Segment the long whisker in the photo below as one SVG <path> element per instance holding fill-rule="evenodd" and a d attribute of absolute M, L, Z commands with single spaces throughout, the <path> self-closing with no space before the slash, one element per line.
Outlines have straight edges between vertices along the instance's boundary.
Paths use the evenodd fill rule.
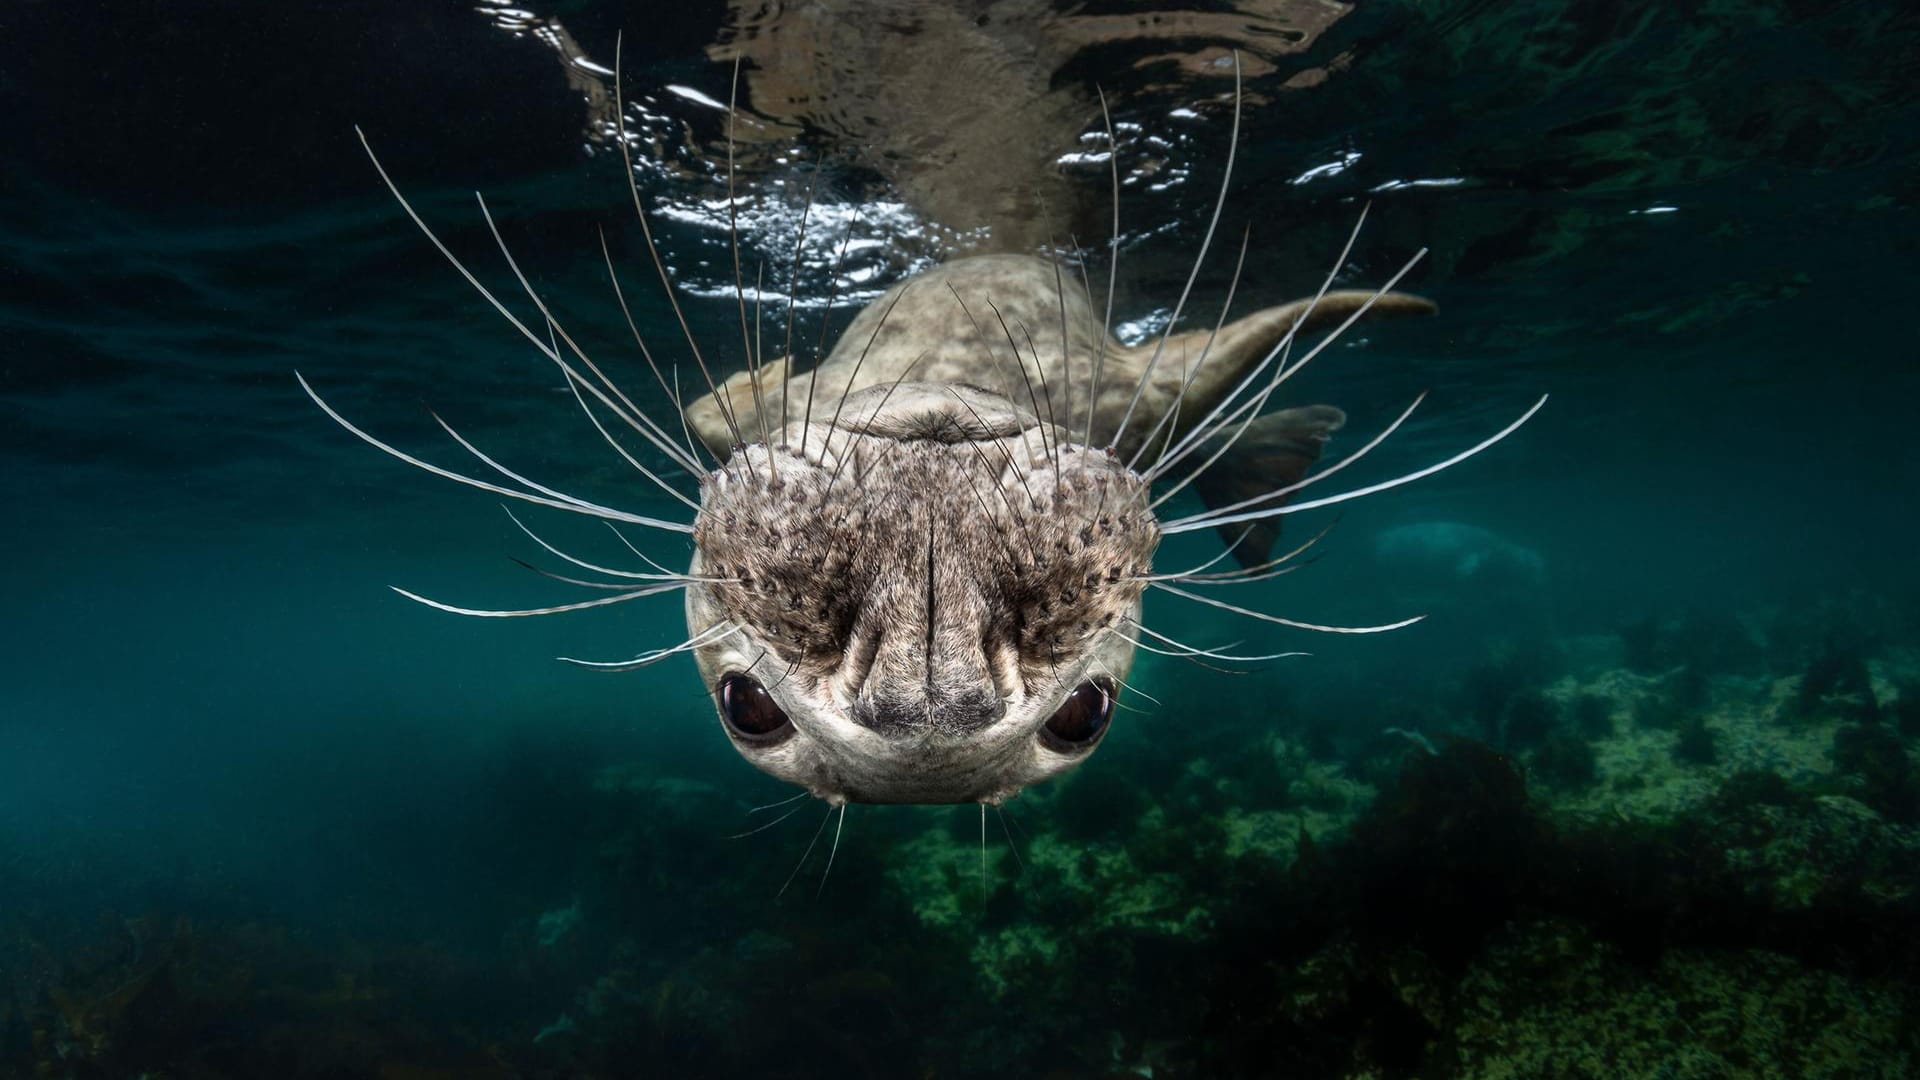
<path fill-rule="evenodd" d="M 474 609 L 456 606 L 433 600 L 396 586 L 388 586 L 394 591 L 415 602 L 446 612 L 474 617 L 503 618 L 540 616 L 600 607 L 646 597 L 686 587 L 684 583 L 670 583 L 645 587 L 616 595 L 592 600 L 540 608 L 515 610 Z"/>
<path fill-rule="evenodd" d="M 1203 656 L 1224 661 L 1241 662 L 1258 662 L 1310 655 L 1304 652 L 1292 651 L 1256 656 L 1244 656 L 1229 654 L 1223 651 L 1205 649 L 1190 645 L 1153 630 L 1137 620 L 1128 619 L 1128 622 L 1143 633 L 1181 651 L 1173 652 L 1157 649 L 1142 642 L 1134 643 L 1153 652 L 1174 656 Z"/>
<path fill-rule="evenodd" d="M 1157 705 L 1163 704 L 1160 700 L 1142 691 L 1128 683 L 1106 667 L 1103 663 L 1096 662 L 1092 665 L 1100 673 L 1111 679 L 1122 688 L 1147 700 Z M 1125 707 L 1116 697 L 1114 702 L 1116 706 Z"/>
<path fill-rule="evenodd" d="M 1253 417 L 1269 395 L 1327 348 L 1332 345 L 1425 256 L 1427 249 L 1418 250 L 1396 273 L 1345 320 L 1312 348 L 1296 363 L 1289 367 L 1283 364 L 1267 387 L 1256 397 L 1235 412 L 1247 412 L 1248 418 L 1230 438 L 1209 458 L 1209 465 L 1235 443 L 1250 426 Z M 1289 334 L 1287 344 L 1290 348 L 1292 338 L 1304 317 Z M 1230 416 L 1221 426 L 1221 430 L 1232 420 Z M 1188 448 L 1197 447 L 1200 443 L 1194 443 Z"/>
<path fill-rule="evenodd" d="M 1481 442 L 1442 461 L 1389 480 L 1335 495 L 1288 505 L 1254 510 L 1203 520 L 1204 514 L 1180 520 L 1161 527 L 1162 534 L 1173 534 L 1203 528 L 1269 518 L 1335 504 L 1404 485 L 1449 468 L 1473 457 L 1508 437 L 1523 425 L 1545 405 L 1550 395 L 1542 395 L 1525 413 L 1502 429 Z"/>
<path fill-rule="evenodd" d="M 822 312 L 819 335 L 815 348 L 815 365 L 809 383 L 803 422 L 800 455 L 805 456 L 818 377 L 819 366 L 826 353 L 825 342 L 830 325 L 833 305 L 838 293 L 842 266 L 855 229 L 859 222 L 859 208 L 856 207 L 843 238 L 831 273 L 826 304 Z"/>
<path fill-rule="evenodd" d="M 649 567 L 664 577 L 673 577 L 677 572 L 663 566 L 640 551 L 637 546 L 614 525 L 610 522 L 604 522 L 610 531 L 638 558 Z"/>
<path fill-rule="evenodd" d="M 1209 357 L 1230 312 L 1244 268 L 1244 263 L 1250 243 L 1251 225 L 1243 229 L 1243 236 L 1233 273 L 1230 278 L 1225 298 L 1215 324 L 1207 338 L 1198 357 L 1182 383 L 1172 409 L 1166 411 L 1142 440 L 1141 444 L 1127 464 L 1129 469 L 1135 469 L 1141 457 L 1152 444 L 1163 427 L 1168 429 L 1167 439 L 1163 442 L 1161 452 L 1153 467 L 1148 470 L 1148 475 L 1156 475 L 1178 431 L 1178 418 L 1187 393 L 1199 376 L 1203 365 Z"/>
<path fill-rule="evenodd" d="M 994 808 L 996 815 L 999 819 L 1003 833 L 1009 845 L 1009 850 L 1013 854 L 1018 870 L 1024 873 L 1024 861 L 1020 855 L 1006 822 L 1006 815 L 999 805 L 995 804 Z"/>
<path fill-rule="evenodd" d="M 673 532 L 692 533 L 691 525 L 638 515 L 579 500 L 568 501 L 531 494 L 454 472 L 411 455 L 378 439 L 348 421 L 316 393 L 301 373 L 295 371 L 296 378 L 309 397 L 335 422 L 357 437 L 389 455 L 425 471 L 462 484 L 535 504 L 615 521 L 621 521 Z"/>
<path fill-rule="evenodd" d="M 563 551 L 534 532 L 508 507 L 503 505 L 502 509 L 519 529 L 538 545 L 553 555 L 581 568 L 609 576 L 634 580 L 714 581 L 722 579 L 700 578 L 688 574 L 665 571 L 658 573 L 646 573 L 622 570 L 593 564 Z"/>
<path fill-rule="evenodd" d="M 914 283 L 910 281 L 903 284 L 883 312 L 872 334 L 856 360 L 828 426 L 829 430 L 823 437 L 822 456 L 827 455 L 833 431 L 837 429 L 844 406 L 856 383 L 859 371 L 894 309 Z"/>
<path fill-rule="evenodd" d="M 563 359 L 557 346 L 552 340 L 554 335 L 603 382 L 612 383 L 558 321 L 522 271 L 492 217 L 484 196 L 476 192 L 475 196 L 482 216 L 504 260 L 525 294 L 542 316 L 549 332 L 549 342 L 540 349 L 557 366 L 570 381 L 583 387 L 637 432 L 672 459 L 680 452 L 667 433 L 643 412 L 631 417 L 612 399 L 597 386 L 585 379 Z M 647 476 L 666 489 L 666 484 L 643 469 Z"/>
<path fill-rule="evenodd" d="M 609 672 L 621 672 L 639 669 L 681 653 L 693 651 L 718 642 L 740 632 L 740 627 L 727 622 L 722 622 L 710 627 L 682 643 L 674 646 L 644 652 L 626 661 L 589 661 L 568 657 L 558 657 L 561 661 L 582 667 Z"/>
<path fill-rule="evenodd" d="M 1188 434 L 1180 439 L 1169 454 L 1163 454 L 1152 475 L 1157 476 L 1176 463 L 1195 445 L 1204 441 L 1203 432 L 1218 432 L 1230 421 L 1216 421 L 1238 398 L 1247 388 L 1255 384 L 1276 358 L 1287 356 L 1299 328 L 1322 300 L 1345 265 L 1370 210 L 1369 206 L 1364 206 L 1340 253 L 1326 274 L 1318 290 L 1287 333 L 1222 399 Z M 1283 360 L 1279 375 L 1287 371 Z"/>
<path fill-rule="evenodd" d="M 752 808 L 747 812 L 750 815 L 787 805 L 810 796 L 811 792 L 803 790 L 788 798 Z"/>
<path fill-rule="evenodd" d="M 650 224 L 642 204 L 633 168 L 625 124 L 624 105 L 621 86 L 621 57 L 623 33 L 616 33 L 616 44 L 614 86 L 619 142 L 630 194 L 648 250 L 664 291 L 702 376 L 737 445 L 745 444 L 737 421 L 724 395 L 720 393 L 679 303 L 678 296 L 651 232 Z"/>
<path fill-rule="evenodd" d="M 401 192 L 373 151 L 364 133 L 356 126 L 355 131 L 365 151 L 385 185 L 404 211 L 431 243 L 468 283 L 500 314 L 545 356 L 574 378 L 580 378 L 556 351 L 532 331 L 519 317 L 515 315 L 475 276 L 426 223 Z M 500 238 L 491 218 L 487 215 L 489 227 L 517 277 L 544 315 L 550 318 L 544 305 L 532 291 Z M 595 395 L 643 434 L 652 437 L 615 402 L 597 389 L 590 387 Z M 679 454 L 678 447 L 667 450 L 670 456 Z M 482 212 L 486 214 L 485 202 L 481 200 Z"/>
<path fill-rule="evenodd" d="M 1427 391 L 1421 391 L 1400 415 L 1359 449 L 1328 467 L 1291 484 L 1219 508 L 1209 508 L 1207 515 L 1223 516 L 1257 504 L 1284 497 L 1335 474 L 1361 459 L 1382 443 L 1404 424 L 1427 397 Z M 1212 462 L 1208 462 L 1149 504 L 1149 510 L 1155 509 L 1199 476 Z"/>
<path fill-rule="evenodd" d="M 609 591 L 631 590 L 633 586 L 629 583 L 614 583 L 593 581 L 571 577 L 554 572 L 517 557 L 509 556 L 509 560 L 514 564 L 548 579 L 576 586 Z"/>
<path fill-rule="evenodd" d="M 1118 147 L 1107 101 L 1101 88 L 1096 85 L 1096 93 L 1099 97 L 1108 146 L 1111 188 L 1111 227 L 1108 247 L 1109 251 L 1107 291 L 1103 321 L 1097 336 L 1097 351 L 1092 372 L 1083 445 L 1093 446 L 1093 425 L 1099 396 L 1101 376 L 1103 371 L 1112 324 L 1121 237 L 1119 204 L 1120 198 L 1120 185 L 1118 165 Z"/>
<path fill-rule="evenodd" d="M 756 827 L 743 832 L 729 835 L 727 839 L 743 839 L 775 827 L 804 809 L 804 806 L 796 806 L 775 818 Z M 803 792 L 795 798 L 804 797 L 811 793 Z"/>
<path fill-rule="evenodd" d="M 1203 563 L 1188 570 L 1168 574 L 1148 575 L 1138 580 L 1176 580 L 1190 578 L 1201 575 L 1211 567 L 1229 557 L 1252 532 L 1253 526 L 1246 528 L 1222 551 Z"/>
<path fill-rule="evenodd" d="M 1211 573 L 1194 574 L 1187 579 L 1189 583 L 1196 584 L 1220 583 L 1253 575 L 1261 575 L 1270 568 L 1289 562 L 1313 547 L 1336 527 L 1342 519 L 1336 516 L 1305 542 L 1288 552 L 1258 565 Z"/>
<path fill-rule="evenodd" d="M 614 439 L 580 393 L 578 381 L 569 377 L 568 386 L 579 408 L 607 443 L 636 470 L 668 494 L 698 512 L 698 503 L 667 483 L 641 463 L 622 445 Z"/>
<path fill-rule="evenodd" d="M 1155 582 L 1151 587 L 1191 600 L 1238 614 L 1283 626 L 1318 632 L 1342 634 L 1368 634 L 1384 632 L 1402 628 L 1422 621 L 1426 616 L 1416 616 L 1388 624 L 1359 627 L 1335 626 L 1292 620 L 1245 608 L 1209 597 L 1196 594 L 1162 582 Z"/>
<path fill-rule="evenodd" d="M 698 478 L 703 472 L 677 388 L 677 368 L 674 387 L 669 387 L 667 381 L 635 323 L 611 258 L 604 231 L 599 229 L 598 236 L 610 282 L 625 321 L 636 344 L 662 392 L 672 404 L 681 422 L 686 449 L 681 465 Z M 601 375 L 601 380 L 637 414 L 645 415 L 612 381 Z"/>
<path fill-rule="evenodd" d="M 980 873 L 983 896 L 987 895 L 989 891 L 987 871 L 986 822 L 987 803 L 983 801 L 979 803 L 980 809 Z"/>
<path fill-rule="evenodd" d="M 806 862 L 824 829 L 827 822 L 832 816 L 834 807 L 829 803 L 826 813 L 823 817 L 812 839 L 789 877 L 776 894 L 776 898 L 783 896 L 785 892 Z"/>
<path fill-rule="evenodd" d="M 816 899 L 823 894 L 837 851 L 844 825 L 848 803 L 842 803 L 840 809 L 826 867 L 824 868 L 821 880 L 816 892 Z"/>
<path fill-rule="evenodd" d="M 1235 71 L 1234 110 L 1228 150 L 1221 184 L 1209 222 L 1191 270 L 1165 329 L 1139 380 L 1133 396 L 1117 430 L 1108 442 L 1108 449 L 1116 447 L 1122 437 L 1170 337 L 1182 313 L 1209 249 L 1224 207 L 1232 176 L 1240 131 L 1242 100 L 1239 52 L 1233 52 Z"/>
<path fill-rule="evenodd" d="M 760 441 L 771 449 L 766 413 L 759 380 L 759 370 L 763 362 L 757 347 L 757 333 L 749 335 L 742 276 L 737 221 L 738 206 L 735 191 L 735 150 L 734 127 L 737 111 L 736 106 L 741 57 L 736 53 L 733 66 L 727 112 L 727 158 L 726 167 L 729 239 L 733 263 L 735 291 L 745 356 L 748 366 L 749 383 L 761 437 Z M 777 479 L 777 455 L 769 453 L 768 460 L 770 473 Z M 757 286 L 755 306 L 757 324 L 758 318 L 759 293 Z"/>
<path fill-rule="evenodd" d="M 814 167 L 810 174 L 801 220 L 798 225 L 791 264 L 792 268 L 787 293 L 785 336 L 782 350 L 783 370 L 781 400 L 781 431 L 785 431 L 789 423 L 790 384 L 795 366 L 792 350 L 796 305 L 803 248 L 821 166 L 821 156 L 816 156 Z"/>

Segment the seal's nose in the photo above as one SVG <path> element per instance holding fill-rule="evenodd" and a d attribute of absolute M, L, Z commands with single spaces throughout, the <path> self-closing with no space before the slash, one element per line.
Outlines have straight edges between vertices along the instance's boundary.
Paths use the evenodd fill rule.
<path fill-rule="evenodd" d="M 907 692 L 887 692 L 871 701 L 859 701 L 851 711 L 852 718 L 861 725 L 890 738 L 904 738 L 934 734 L 951 737 L 963 737 L 985 729 L 1005 715 L 1005 704 L 990 684 L 983 685 L 970 683 L 952 688 L 934 686 L 930 695 L 923 684 Z"/>

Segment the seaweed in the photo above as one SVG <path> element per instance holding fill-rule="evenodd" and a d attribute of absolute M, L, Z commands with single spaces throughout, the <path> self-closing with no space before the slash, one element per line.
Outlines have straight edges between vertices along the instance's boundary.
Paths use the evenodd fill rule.
<path fill-rule="evenodd" d="M 1793 715 L 1802 720 L 1828 714 L 1843 720 L 1866 722 L 1878 717 L 1878 704 L 1872 691 L 1871 678 L 1860 653 L 1840 646 L 1838 638 L 1829 638 L 1807 665 L 1794 701 Z"/>
<path fill-rule="evenodd" d="M 1503 744 L 1510 749 L 1522 749 L 1538 745 L 1551 734 L 1558 720 L 1558 715 L 1553 703 L 1536 690 L 1517 694 L 1508 700 L 1505 707 L 1502 726 Z"/>
<path fill-rule="evenodd" d="M 1590 786 L 1597 779 L 1597 763 L 1593 749 L 1585 740 L 1566 733 L 1559 733 L 1548 737 L 1534 754 L 1530 762 L 1530 774 L 1555 787 L 1576 790 Z"/>
<path fill-rule="evenodd" d="M 1586 739 L 1599 739 L 1612 736 L 1615 732 L 1612 702 L 1602 696 L 1591 693 L 1582 693 L 1574 699 L 1569 711 L 1573 730 Z"/>
<path fill-rule="evenodd" d="M 1920 791 L 1916 791 L 1912 765 L 1900 736 L 1876 721 L 1843 725 L 1835 731 L 1833 746 L 1833 756 L 1836 768 L 1859 779 L 1862 800 L 1880 814 L 1894 821 L 1911 822 L 1920 816 Z"/>
<path fill-rule="evenodd" d="M 1717 760 L 1718 754 L 1717 738 L 1715 732 L 1706 725 L 1704 715 L 1698 712 L 1688 712 L 1680 722 L 1677 739 L 1673 749 L 1674 757 L 1681 761 L 1698 765 L 1711 765 Z"/>

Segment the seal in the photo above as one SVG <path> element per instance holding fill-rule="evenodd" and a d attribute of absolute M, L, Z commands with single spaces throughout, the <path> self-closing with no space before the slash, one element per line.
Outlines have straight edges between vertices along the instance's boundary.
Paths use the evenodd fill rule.
<path fill-rule="evenodd" d="M 374 446 L 433 473 L 531 504 L 692 537 L 688 571 L 604 567 L 535 541 L 598 579 L 561 578 L 604 593 L 595 599 L 523 611 L 474 610 L 400 592 L 442 610 L 491 617 L 551 614 L 684 590 L 688 638 L 620 661 L 576 663 L 625 671 L 691 652 L 726 736 L 751 764 L 843 810 L 849 802 L 996 804 L 1084 762 L 1108 734 L 1137 649 L 1211 660 L 1262 661 L 1296 653 L 1243 657 L 1181 643 L 1142 622 L 1142 596 L 1150 589 L 1272 624 L 1330 633 L 1373 633 L 1408 625 L 1332 626 L 1289 619 L 1218 599 L 1219 588 L 1285 574 L 1313 541 L 1273 557 L 1281 517 L 1399 486 L 1471 458 L 1519 429 L 1547 399 L 1474 447 L 1391 480 L 1300 502 L 1295 494 L 1369 454 L 1411 416 L 1420 399 L 1354 453 L 1312 476 L 1307 473 L 1346 416 L 1326 404 L 1270 410 L 1282 385 L 1363 316 L 1432 313 L 1429 301 L 1392 290 L 1412 262 L 1376 291 L 1331 290 L 1332 272 L 1312 296 L 1225 320 L 1209 329 L 1175 332 L 1214 234 L 1219 205 L 1165 334 L 1131 347 L 1110 334 L 1112 293 L 1100 315 L 1081 273 L 1055 258 L 1019 253 L 963 257 L 896 284 L 857 314 L 825 361 L 799 372 L 792 357 L 759 357 L 741 306 L 745 368 L 718 380 L 691 331 L 685 337 L 708 392 L 683 406 L 649 351 L 647 360 L 683 427 L 659 423 L 600 371 L 502 252 L 546 324 L 536 331 L 503 306 L 441 243 L 374 158 L 382 179 L 430 241 L 562 373 L 591 423 L 639 473 L 694 511 L 690 523 L 600 506 L 521 476 L 447 428 L 499 481 L 458 473 L 392 447 L 349 422 L 299 379 L 325 413 Z M 1198 568 L 1156 571 L 1153 558 L 1164 535 L 1220 529 L 1228 549 Z M 1190 486 L 1207 508 L 1172 518 L 1160 509 Z M 660 476 L 662 458 L 698 479 L 697 499 Z M 652 447 L 651 465 L 611 435 L 603 416 Z M 632 193 L 662 284 L 674 295 L 636 189 Z M 1329 331 L 1309 349 L 1304 335 Z"/>

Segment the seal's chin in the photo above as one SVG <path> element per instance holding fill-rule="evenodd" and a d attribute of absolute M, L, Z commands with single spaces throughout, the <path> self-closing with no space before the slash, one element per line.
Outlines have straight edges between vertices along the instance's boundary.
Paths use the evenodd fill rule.
<path fill-rule="evenodd" d="M 1035 699 L 1003 710 L 1000 719 L 975 730 L 914 726 L 876 730 L 828 703 L 791 693 L 791 685 L 776 685 L 770 693 L 750 674 L 728 670 L 717 677 L 721 725 L 740 754 L 759 769 L 833 803 L 1002 803 L 1026 787 L 1075 767 L 1091 753 L 1105 731 L 1112 700 L 1105 681 L 1088 681 L 1058 704 Z"/>

